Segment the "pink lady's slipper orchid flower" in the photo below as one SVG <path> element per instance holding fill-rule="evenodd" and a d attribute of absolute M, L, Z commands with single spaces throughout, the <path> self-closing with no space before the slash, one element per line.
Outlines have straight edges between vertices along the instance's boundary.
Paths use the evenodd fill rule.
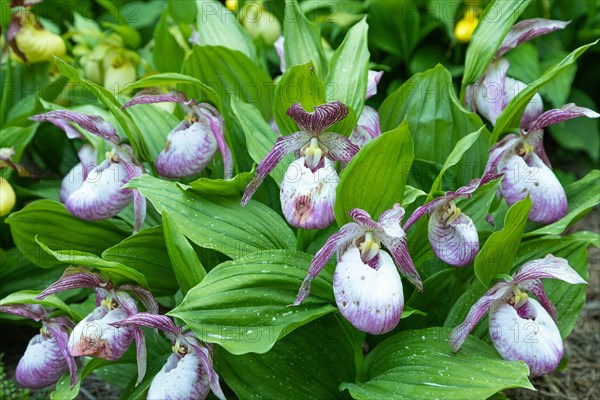
<path fill-rule="evenodd" d="M 120 139 L 112 125 L 99 116 L 88 115 L 66 110 L 57 110 L 33 116 L 31 120 L 42 122 L 46 121 L 52 123 L 65 131 L 69 138 L 79 138 L 83 136 L 74 128 L 73 123 L 78 125 L 83 129 L 110 142 L 113 146 L 113 150 L 106 154 L 106 158 L 101 164 L 95 165 L 96 151 L 89 145 L 83 145 L 78 154 L 80 161 L 63 180 L 61 187 L 61 199 L 70 213 L 85 220 L 99 220 L 113 217 L 123 210 L 133 199 L 134 205 L 134 233 L 139 230 L 145 218 L 146 210 L 146 200 L 137 190 L 122 188 L 130 179 L 142 175 L 145 171 L 143 165 L 137 161 L 130 146 L 120 143 Z"/>
<path fill-rule="evenodd" d="M 217 109 L 208 103 L 198 103 L 192 99 L 188 100 L 181 92 L 173 92 L 161 94 L 147 94 L 147 92 L 141 92 L 121 107 L 126 108 L 138 104 L 146 104 L 168 102 L 174 102 L 182 104 L 186 112 L 186 118 L 169 133 L 165 149 L 161 151 L 156 161 L 156 168 L 160 175 L 169 178 L 180 178 L 194 175 L 202 171 L 215 156 L 218 149 L 222 154 L 226 180 L 232 177 L 233 171 L 233 161 L 231 152 L 225 140 L 225 127 L 223 118 Z"/>
<path fill-rule="evenodd" d="M 31 339 L 24 354 L 17 365 L 15 377 L 17 381 L 21 386 L 33 389 L 45 388 L 56 383 L 67 370 L 70 374 L 71 387 L 77 382 L 77 363 L 68 349 L 67 342 L 70 330 L 74 327 L 74 323 L 66 317 L 50 317 L 44 308 L 37 304 L 12 304 L 0 306 L 0 311 L 28 318 L 38 322 L 42 322 L 40 333 Z"/>
<path fill-rule="evenodd" d="M 373 108 L 369 106 L 364 106 L 363 111 L 358 121 L 349 138 L 349 140 L 359 148 L 362 148 L 367 143 L 381 135 L 380 118 L 378 112 Z"/>
<path fill-rule="evenodd" d="M 464 322 L 453 330 L 448 343 L 456 353 L 468 335 L 485 315 L 489 313 L 489 328 L 492 341 L 499 354 L 505 359 L 511 361 L 523 360 L 529 367 L 531 375 L 537 376 L 553 371 L 558 365 L 564 353 L 563 342 L 556 323 L 556 310 L 544 291 L 541 279 L 559 279 L 572 284 L 587 284 L 569 265 L 567 260 L 548 255 L 544 258 L 531 261 L 524 264 L 515 275 L 497 283 L 480 298 L 471 308 Z M 531 292 L 537 297 L 537 301 L 529 297 L 525 290 Z"/>
<path fill-rule="evenodd" d="M 76 356 L 90 356 L 110 360 L 116 360 L 123 356 L 135 337 L 138 363 L 138 376 L 137 385 L 142 380 L 146 370 L 146 350 L 143 332 L 138 327 L 132 327 L 116 328 L 110 324 L 134 315 L 138 312 L 135 300 L 123 290 L 130 290 L 138 297 L 150 313 L 158 314 L 158 305 L 150 293 L 141 287 L 132 285 L 125 285 L 115 288 L 111 280 L 105 281 L 101 275 L 93 273 L 83 267 L 68 267 L 62 277 L 39 294 L 37 298 L 42 299 L 49 295 L 76 288 L 96 288 L 96 308 L 87 316 L 75 326 L 68 340 L 68 348 L 71 355 Z"/>
<path fill-rule="evenodd" d="M 455 205 L 455 201 L 465 198 L 470 198 L 479 187 L 499 177 L 494 172 L 500 159 L 498 157 L 490 162 L 482 178 L 473 179 L 469 184 L 452 192 L 447 192 L 443 195 L 417 208 L 407 221 L 403 228 L 405 232 L 424 214 L 429 214 L 428 238 L 434 253 L 443 261 L 453 266 L 460 267 L 467 265 L 473 262 L 479 250 L 479 241 L 477 229 L 470 217 L 465 214 Z"/>
<path fill-rule="evenodd" d="M 116 327 L 143 327 L 159 329 L 163 330 L 172 343 L 173 354 L 168 358 L 167 362 L 153 380 L 148 391 L 147 400 L 194 400 L 205 399 L 211 390 L 215 396 L 222 400 L 226 400 L 220 386 L 218 374 L 214 370 L 212 361 L 213 355 L 212 347 L 208 344 L 200 342 L 191 331 L 182 334 L 182 328 L 174 325 L 171 319 L 163 315 L 156 315 L 145 313 L 139 313 L 121 321 L 112 323 Z"/>
<path fill-rule="evenodd" d="M 287 113 L 298 125 L 301 131 L 285 136 L 279 137 L 271 150 L 257 167 L 255 177 L 248 185 L 240 204 L 245 206 L 262 182 L 287 153 L 294 152 L 299 156 L 288 168 L 281 186 L 280 197 L 284 215 L 289 223 L 295 227 L 307 229 L 319 229 L 327 227 L 334 220 L 333 209 L 336 189 L 339 179 L 334 167 L 335 161 L 349 162 L 359 149 L 341 134 L 325 131 L 330 127 L 347 116 L 348 108 L 338 100 L 315 107 L 313 112 L 306 112 L 298 102 L 288 109 Z"/>
<path fill-rule="evenodd" d="M 511 134 L 507 135 L 490 149 L 490 160 L 500 158 L 497 168 L 498 172 L 504 175 L 501 185 L 501 193 L 509 205 L 513 204 L 522 199 L 529 193 L 532 203 L 529 220 L 546 224 L 557 221 L 566 215 L 568 211 L 568 205 L 565 191 L 553 172 L 543 146 L 543 128 L 567 120 L 583 116 L 591 118 L 599 118 L 600 114 L 586 108 L 577 106 L 571 103 L 564 106 L 560 109 L 553 109 L 542 114 L 531 123 L 528 130 L 521 129 L 521 135 Z"/>
<path fill-rule="evenodd" d="M 422 284 L 408 252 L 406 236 L 400 225 L 405 210 L 397 203 L 393 208 L 381 213 L 378 222 L 373 221 L 368 213 L 359 209 L 353 209 L 348 214 L 356 221 L 343 225 L 339 232 L 331 236 L 316 254 L 297 296 L 294 305 L 300 305 L 309 294 L 312 280 L 319 274 L 333 254 L 337 251 L 337 264 L 334 275 L 333 288 L 336 302 L 343 316 L 356 328 L 371 334 L 383 334 L 397 327 L 404 305 L 402 284 L 396 268 L 416 286 L 418 290 L 422 290 Z M 382 244 L 391 254 L 381 249 Z"/>
<path fill-rule="evenodd" d="M 536 18 L 521 21 L 513 26 L 504 39 L 496 53 L 494 59 L 478 83 L 468 87 L 465 99 L 472 111 L 476 111 L 495 125 L 497 119 L 509 102 L 528 86 L 522 82 L 507 76 L 509 65 L 508 60 L 500 58 L 509 51 L 523 43 L 537 37 L 566 27 L 570 22 Z M 520 125 L 522 129 L 527 129 L 532 122 L 544 111 L 543 103 L 539 94 L 535 94 L 527 106 L 522 117 Z"/>

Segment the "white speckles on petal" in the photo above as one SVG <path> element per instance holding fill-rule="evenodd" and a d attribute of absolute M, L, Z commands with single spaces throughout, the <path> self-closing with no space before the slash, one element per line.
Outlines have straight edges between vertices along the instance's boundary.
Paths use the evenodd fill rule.
<path fill-rule="evenodd" d="M 510 361 L 522 360 L 528 364 L 532 375 L 541 375 L 553 371 L 558 365 L 564 353 L 564 349 L 560 333 L 555 323 L 550 315 L 536 300 L 529 298 L 526 303 L 517 311 L 510 305 L 501 301 L 494 304 L 490 311 L 490 332 L 493 344 L 503 358 Z"/>
<path fill-rule="evenodd" d="M 324 166 L 313 171 L 305 166 L 305 158 L 301 157 L 289 165 L 281 186 L 280 197 L 283 213 L 289 223 L 296 227 L 307 229 L 321 229 L 329 226 L 334 219 L 333 208 L 335 199 L 336 189 L 339 179 L 334 167 L 334 163 L 328 159 L 324 159 Z"/>
<path fill-rule="evenodd" d="M 40 333 L 31 339 L 24 354 L 20 360 L 16 369 L 16 379 L 19 384 L 25 387 L 35 389 L 43 388 L 51 385 L 57 382 L 64 372 L 68 372 L 68 367 L 64 357 L 54 338 L 46 339 Z"/>
<path fill-rule="evenodd" d="M 182 357 L 175 354 L 171 355 L 164 366 L 154 378 L 150 386 L 147 397 L 148 400 L 188 400 L 205 399 L 210 390 L 208 375 L 203 369 L 199 358 L 194 353 L 189 353 Z"/>
<path fill-rule="evenodd" d="M 376 269 L 362 262 L 359 250 L 355 247 L 350 247 L 337 264 L 334 276 L 334 293 L 337 304 L 343 316 L 356 328 L 371 334 L 382 334 L 388 332 L 396 327 L 400 319 L 404 303 L 401 280 L 391 256 L 386 251 L 380 251 Z"/>

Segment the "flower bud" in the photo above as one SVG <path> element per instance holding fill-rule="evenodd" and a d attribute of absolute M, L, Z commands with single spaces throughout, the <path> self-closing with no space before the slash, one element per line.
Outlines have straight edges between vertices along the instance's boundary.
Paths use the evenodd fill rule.
<path fill-rule="evenodd" d="M 136 79 L 137 74 L 136 67 L 125 50 L 120 49 L 116 50 L 113 50 L 107 53 L 103 61 L 104 75 L 104 79 L 103 86 L 115 93 L 119 93 L 132 84 Z M 130 90 L 123 93 L 127 94 Z"/>
<path fill-rule="evenodd" d="M 14 191 L 12 187 L 8 181 L 1 177 L 0 178 L 0 218 L 6 215 L 14 208 L 16 201 L 16 196 Z"/>
<path fill-rule="evenodd" d="M 38 334 L 31 339 L 24 354 L 17 365 L 15 376 L 18 383 L 22 386 L 33 389 L 40 389 L 55 384 L 65 372 L 69 370 L 67 363 L 56 340 L 43 334 Z"/>
<path fill-rule="evenodd" d="M 240 17 L 243 25 L 253 39 L 261 38 L 267 47 L 273 45 L 278 38 L 281 32 L 281 26 L 278 20 L 275 16 L 260 5 L 256 3 L 247 3 L 241 11 Z"/>
<path fill-rule="evenodd" d="M 462 19 L 458 21 L 455 27 L 454 34 L 457 40 L 462 43 L 469 43 L 476 28 L 478 24 L 479 20 L 476 14 L 473 9 L 468 9 L 465 13 Z"/>

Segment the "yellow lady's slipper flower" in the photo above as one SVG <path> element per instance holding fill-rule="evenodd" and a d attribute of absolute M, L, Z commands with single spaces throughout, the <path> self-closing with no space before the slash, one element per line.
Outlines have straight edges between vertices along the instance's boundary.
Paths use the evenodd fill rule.
<path fill-rule="evenodd" d="M 43 28 L 35 19 L 34 14 L 28 13 L 25 16 L 21 26 L 14 38 L 14 43 L 20 52 L 13 52 L 14 58 L 19 61 L 30 63 L 37 63 L 52 60 L 53 56 L 62 57 L 66 52 L 66 47 L 63 39 L 59 36 Z"/>
<path fill-rule="evenodd" d="M 238 5 L 238 0 L 226 0 L 225 4 L 226 8 L 233 12 L 237 11 Z"/>
<path fill-rule="evenodd" d="M 473 33 L 477 26 L 479 21 L 478 14 L 473 8 L 469 8 L 465 13 L 462 19 L 456 24 L 454 34 L 456 38 L 459 42 L 465 43 L 469 43 L 472 37 Z"/>

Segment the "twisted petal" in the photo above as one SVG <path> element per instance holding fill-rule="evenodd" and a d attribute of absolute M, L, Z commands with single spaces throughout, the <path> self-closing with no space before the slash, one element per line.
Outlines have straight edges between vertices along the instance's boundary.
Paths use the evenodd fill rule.
<path fill-rule="evenodd" d="M 552 168 L 550 161 L 545 151 L 543 143 L 543 137 L 544 133 L 543 129 L 531 131 L 531 130 L 526 134 L 527 140 L 532 147 L 533 147 L 534 151 L 546 165 L 550 168 Z"/>
<path fill-rule="evenodd" d="M 492 304 L 493 303 L 503 298 L 512 287 L 506 282 L 499 282 L 485 293 L 470 309 L 465 321 L 453 329 L 449 338 L 449 344 L 454 352 L 458 352 L 471 331 L 474 329 L 477 324 L 488 312 Z"/>
<path fill-rule="evenodd" d="M 495 57 L 498 58 L 517 46 L 522 43 L 530 40 L 536 37 L 552 32 L 556 30 L 565 28 L 571 21 L 562 21 L 539 18 L 535 18 L 533 19 L 523 20 L 514 25 L 505 37 L 499 48 L 496 52 Z"/>
<path fill-rule="evenodd" d="M 529 131 L 537 131 L 549 126 L 554 125 L 567 120 L 584 116 L 590 118 L 599 118 L 600 114 L 588 108 L 576 106 L 574 103 L 568 103 L 560 109 L 553 109 L 545 112 L 536 119 L 533 122 L 529 127 Z"/>
<path fill-rule="evenodd" d="M 498 302 L 493 305 L 490 311 L 490 335 L 495 348 L 504 359 L 511 361 L 523 360 L 529 367 L 531 375 L 536 376 L 551 372 L 557 367 L 564 353 L 564 349 L 560 333 L 553 319 L 538 302 L 530 298 L 524 305 L 517 310 L 505 302 Z"/>
<path fill-rule="evenodd" d="M 68 365 L 62 352 L 54 337 L 46 338 L 42 335 L 38 334 L 31 339 L 24 354 L 17 365 L 15 376 L 18 383 L 22 386 L 33 389 L 40 389 L 55 384 L 68 369 Z"/>
<path fill-rule="evenodd" d="M 225 397 L 220 385 L 219 376 L 214 369 L 212 359 L 213 355 L 213 351 L 209 344 L 199 344 L 192 332 L 188 332 L 184 335 L 186 340 L 194 350 L 196 355 L 200 360 L 203 370 L 208 376 L 210 388 L 215 396 L 221 400 L 225 400 Z"/>
<path fill-rule="evenodd" d="M 0 312 L 8 313 L 11 314 L 34 320 L 39 322 L 46 314 L 45 310 L 41 305 L 37 304 L 9 304 L 0 306 Z"/>
<path fill-rule="evenodd" d="M 531 279 L 533 280 L 528 280 L 521 283 L 519 285 L 521 288 L 529 291 L 535 295 L 541 304 L 547 311 L 554 321 L 557 321 L 557 313 L 555 308 L 553 304 L 545 293 L 541 279 Z"/>
<path fill-rule="evenodd" d="M 207 120 L 216 141 L 218 148 L 222 155 L 224 167 L 224 179 L 230 179 L 233 174 L 233 157 L 225 139 L 225 124 L 222 116 L 215 107 L 207 103 L 201 103 L 194 108 L 198 114 L 202 114 Z"/>
<path fill-rule="evenodd" d="M 384 245 L 390 252 L 400 273 L 410 281 L 420 292 L 424 289 L 419 275 L 416 270 L 408 250 L 407 241 L 405 235 L 400 237 L 384 234 L 378 234 L 379 238 Z"/>
<path fill-rule="evenodd" d="M 373 334 L 382 334 L 390 331 L 396 327 L 400 319 L 404 303 L 403 297 L 402 284 L 392 259 L 388 253 L 380 250 L 376 258 L 376 263 L 373 267 L 362 262 L 359 250 L 355 247 L 351 247 L 342 257 L 338 263 L 334 275 L 334 293 L 336 301 L 341 313 L 354 327 L 365 332 Z"/>
<path fill-rule="evenodd" d="M 122 327 L 131 326 L 144 327 L 156 329 L 160 329 L 174 336 L 179 335 L 182 331 L 181 327 L 176 327 L 169 316 L 140 312 L 117 322 L 111 323 L 111 325 L 118 328 Z"/>
<path fill-rule="evenodd" d="M 443 261 L 451 265 L 459 267 L 467 265 L 473 262 L 479 250 L 479 241 L 476 227 L 468 216 L 461 212 L 457 218 L 450 223 L 446 223 L 443 214 L 445 210 L 441 207 L 433 212 L 429 221 L 428 234 L 429 241 L 435 254 Z"/>
<path fill-rule="evenodd" d="M 101 275 L 92 272 L 86 268 L 70 266 L 71 267 L 66 268 L 62 276 L 55 282 L 42 291 L 35 299 L 43 299 L 49 295 L 58 293 L 67 290 L 79 288 L 100 288 L 106 286 L 106 282 Z"/>
<path fill-rule="evenodd" d="M 119 359 L 125 352 L 131 343 L 135 335 L 135 328 L 131 327 L 116 328 L 110 324 L 124 319 L 129 316 L 121 306 L 111 310 L 103 306 L 97 308 L 76 325 L 71 334 L 68 341 L 69 352 L 73 356 L 89 356 L 111 360 Z"/>
<path fill-rule="evenodd" d="M 373 108 L 369 106 L 365 106 L 356 126 L 353 130 L 349 138 L 350 141 L 359 148 L 362 148 L 368 142 L 381 135 L 380 118 L 378 112 Z"/>
<path fill-rule="evenodd" d="M 377 92 L 377 87 L 382 76 L 384 72 L 383 71 L 379 71 L 369 70 L 368 73 L 366 93 L 366 99 L 368 99 L 375 95 Z"/>
<path fill-rule="evenodd" d="M 48 323 L 46 326 L 52 337 L 55 341 L 67 365 L 70 375 L 70 383 L 72 388 L 76 383 L 78 378 L 77 373 L 77 365 L 75 360 L 69 352 L 68 347 L 68 341 L 69 335 L 67 330 L 63 327 L 57 324 L 52 323 Z"/>
<path fill-rule="evenodd" d="M 566 195 L 562 186 L 554 174 L 534 152 L 524 158 L 514 154 L 510 155 L 501 161 L 499 166 L 504 175 L 501 185 L 501 191 L 508 204 L 511 205 L 524 198 L 529 193 L 532 202 L 532 206 L 529 216 L 529 220 L 546 224 L 554 222 L 566 215 L 568 210 Z"/>
<path fill-rule="evenodd" d="M 305 145 L 310 142 L 311 137 L 309 134 L 302 132 L 298 132 L 290 135 L 279 137 L 274 146 L 260 163 L 257 168 L 255 176 L 246 188 L 241 204 L 243 205 L 247 204 L 262 182 L 275 167 L 283 158 L 287 154 L 299 150 Z"/>
<path fill-rule="evenodd" d="M 566 259 L 553 256 L 552 254 L 549 254 L 542 259 L 533 260 L 523 264 L 516 275 L 514 277 L 514 282 L 518 283 L 522 283 L 532 279 L 558 279 L 573 284 L 588 284 L 574 269 L 572 269 L 569 265 Z"/>
<path fill-rule="evenodd" d="M 380 225 L 373 220 L 368 212 L 358 208 L 354 208 L 349 211 L 349 216 L 354 219 L 356 223 L 364 229 L 377 229 Z"/>
<path fill-rule="evenodd" d="M 411 215 L 407 220 L 403 228 L 404 231 L 406 231 L 421 217 L 425 214 L 429 213 L 440 205 L 447 200 L 446 196 L 442 196 L 435 199 L 417 208 Z"/>
<path fill-rule="evenodd" d="M 319 135 L 319 140 L 327 149 L 329 158 L 334 160 L 341 161 L 348 163 L 359 151 L 359 147 L 354 144 L 346 137 L 337 133 L 327 132 Z"/>
<path fill-rule="evenodd" d="M 190 101 L 186 98 L 184 94 L 178 91 L 174 91 L 166 93 L 158 93 L 154 91 L 146 90 L 147 91 L 142 91 L 137 94 L 131 99 L 123 105 L 122 104 L 121 109 L 124 109 L 134 105 L 143 104 L 152 104 L 166 102 L 174 102 L 186 105 L 190 104 Z"/>
<path fill-rule="evenodd" d="M 208 374 L 204 372 L 199 358 L 193 352 L 187 354 L 182 357 L 176 354 L 172 354 L 168 359 L 166 363 L 154 378 L 150 386 L 147 397 L 148 400 L 180 400 L 205 399 L 210 391 Z"/>
<path fill-rule="evenodd" d="M 280 197 L 283 213 L 287 221 L 293 226 L 305 229 L 321 229 L 329 226 L 334 219 L 333 208 L 335 200 L 336 189 L 339 179 L 334 167 L 334 163 L 328 159 L 324 159 L 324 166 L 313 171 L 305 166 L 305 160 L 303 156 L 291 163 L 281 184 Z"/>
<path fill-rule="evenodd" d="M 157 302 L 153 295 L 147 290 L 137 285 L 124 284 L 126 285 L 120 285 L 119 290 L 121 291 L 128 290 L 133 292 L 140 300 L 150 314 L 158 314 L 159 310 L 159 307 Z M 135 312 L 137 313 L 137 309 Z"/>
<path fill-rule="evenodd" d="M 537 119 L 543 112 L 544 108 L 542 99 L 538 92 L 536 93 L 529 102 L 524 111 L 520 123 L 520 127 L 523 129 L 529 129 L 531 123 Z M 522 82 L 509 77 L 507 77 L 505 81 L 505 91 L 506 95 L 503 108 L 515 97 L 528 86 Z"/>
<path fill-rule="evenodd" d="M 72 123 L 76 123 L 82 128 L 112 143 L 117 144 L 120 140 L 114 127 L 109 122 L 98 116 L 88 115 L 67 110 L 56 110 L 30 117 L 31 120 L 42 122 L 45 121 L 53 123 L 59 127 L 64 129 L 64 125 L 60 122 Z M 67 134 L 71 133 L 73 132 L 67 129 Z"/>
<path fill-rule="evenodd" d="M 298 125 L 301 131 L 315 135 L 323 132 L 329 127 L 340 121 L 346 117 L 348 113 L 348 109 L 347 106 L 339 101 L 334 101 L 314 107 L 314 112 L 308 112 L 298 103 L 291 106 L 287 111 L 287 115 L 291 117 Z"/>

